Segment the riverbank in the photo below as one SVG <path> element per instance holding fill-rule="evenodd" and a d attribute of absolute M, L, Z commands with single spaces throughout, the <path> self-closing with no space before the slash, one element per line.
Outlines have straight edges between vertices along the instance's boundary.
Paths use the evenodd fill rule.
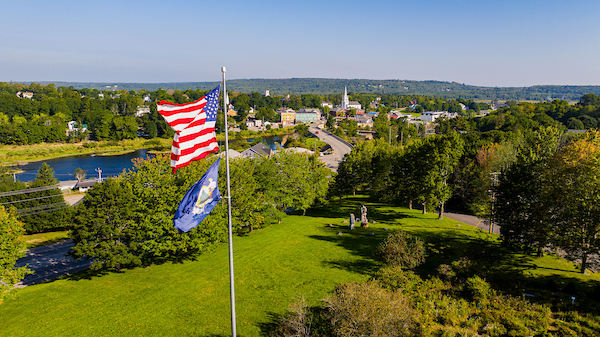
<path fill-rule="evenodd" d="M 139 138 L 134 140 L 110 141 L 86 141 L 78 143 L 45 143 L 29 145 L 0 145 L 0 166 L 20 166 L 28 163 L 64 157 L 84 155 L 109 156 L 126 154 L 141 149 L 147 149 L 155 153 L 171 151 L 172 139 L 155 138 L 148 140 Z M 262 132 L 258 132 L 246 130 L 238 132 L 229 132 L 229 138 L 230 142 L 236 140 L 260 137 L 267 137 L 283 135 L 294 132 L 293 128 L 283 128 L 281 129 L 273 129 Z M 225 138 L 225 134 L 217 134 L 217 141 L 224 142 Z"/>

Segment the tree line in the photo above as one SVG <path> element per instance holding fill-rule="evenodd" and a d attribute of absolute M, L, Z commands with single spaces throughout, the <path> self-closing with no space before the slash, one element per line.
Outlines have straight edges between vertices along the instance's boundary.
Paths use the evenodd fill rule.
<path fill-rule="evenodd" d="M 437 209 L 441 218 L 447 203 L 453 210 L 469 212 L 486 219 L 493 225 L 499 225 L 505 245 L 527 251 L 536 250 L 540 256 L 547 250 L 558 249 L 581 262 L 581 272 L 585 272 L 591 257 L 600 252 L 600 204 L 597 199 L 600 192 L 600 134 L 596 131 L 580 134 L 565 133 L 559 128 L 549 126 L 514 132 L 489 131 L 483 133 L 474 131 L 461 136 L 456 132 L 411 139 L 407 145 L 391 144 L 383 139 L 359 143 L 339 166 L 338 173 L 330 191 L 331 196 L 342 197 L 349 194 L 366 193 L 377 200 L 413 207 L 418 204 L 424 211 Z"/>

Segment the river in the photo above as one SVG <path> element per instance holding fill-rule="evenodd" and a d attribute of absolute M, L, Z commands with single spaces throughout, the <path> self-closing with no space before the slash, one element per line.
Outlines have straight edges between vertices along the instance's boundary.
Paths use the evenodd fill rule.
<path fill-rule="evenodd" d="M 24 172 L 16 175 L 18 180 L 25 182 L 34 180 L 41 165 L 45 162 L 54 169 L 54 177 L 60 181 L 74 180 L 74 172 L 78 167 L 86 171 L 86 178 L 98 177 L 97 169 L 102 170 L 102 178 L 118 175 L 124 171 L 133 168 L 132 158 L 146 158 L 150 155 L 147 150 L 141 149 L 127 154 L 111 156 L 98 156 L 90 155 L 63 157 L 36 162 L 32 162 L 17 168 Z M 281 142 L 282 136 L 262 137 L 262 142 L 275 150 L 276 144 Z M 253 139 L 246 139 L 250 144 Z M 223 144 L 218 144 L 223 149 Z"/>

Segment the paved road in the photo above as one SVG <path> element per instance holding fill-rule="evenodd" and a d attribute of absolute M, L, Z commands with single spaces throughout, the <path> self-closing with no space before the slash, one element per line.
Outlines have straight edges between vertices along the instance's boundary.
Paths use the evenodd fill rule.
<path fill-rule="evenodd" d="M 67 275 L 82 270 L 87 269 L 91 263 L 90 261 L 82 260 L 79 261 L 65 255 L 73 245 L 71 240 L 64 241 L 48 245 L 27 250 L 27 256 L 17 260 L 16 266 L 20 267 L 28 265 L 29 269 L 35 272 L 26 276 L 19 284 L 20 287 L 36 284 L 55 279 L 61 276 Z"/>
<path fill-rule="evenodd" d="M 476 227 L 485 231 L 485 232 L 489 232 L 489 225 L 482 219 L 475 216 L 460 213 L 450 212 L 444 212 L 444 216 L 463 223 Z M 493 226 L 493 234 L 500 234 L 500 226 Z"/>
<path fill-rule="evenodd" d="M 310 126 L 309 131 L 313 134 L 317 136 L 320 140 L 325 142 L 330 145 L 333 150 L 333 154 L 322 156 L 320 158 L 326 165 L 334 171 L 337 171 L 339 164 L 343 159 L 345 154 L 350 153 L 352 148 L 332 135 L 327 131 L 320 129 L 315 126 Z"/>

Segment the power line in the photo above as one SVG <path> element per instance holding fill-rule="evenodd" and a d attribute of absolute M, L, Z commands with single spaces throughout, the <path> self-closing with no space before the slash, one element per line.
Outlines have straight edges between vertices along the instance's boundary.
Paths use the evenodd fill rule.
<path fill-rule="evenodd" d="M 56 211 L 58 210 L 65 209 L 69 207 L 71 207 L 67 205 L 63 207 L 53 208 L 55 209 L 44 210 L 36 212 L 24 214 L 16 214 L 20 217 L 22 217 L 37 214 L 43 213 Z"/>
<path fill-rule="evenodd" d="M 27 199 L 19 200 L 8 202 L 0 203 L 0 205 L 5 205 L 17 203 L 36 200 L 47 198 L 59 197 L 62 195 L 60 194 L 56 194 L 54 195 L 44 196 L 40 197 Z"/>
<path fill-rule="evenodd" d="M 65 203 L 63 202 L 57 202 L 59 203 L 46 204 L 32 207 L 28 208 L 19 209 L 17 210 L 17 214 L 26 213 L 31 211 L 35 211 L 40 210 L 51 208 L 63 206 L 65 206 Z"/>
<path fill-rule="evenodd" d="M 0 193 L 0 198 L 2 197 L 11 196 L 30 193 L 38 192 L 47 190 L 56 189 L 60 188 L 60 185 L 53 185 L 49 186 L 46 186 L 34 188 L 5 192 Z"/>

